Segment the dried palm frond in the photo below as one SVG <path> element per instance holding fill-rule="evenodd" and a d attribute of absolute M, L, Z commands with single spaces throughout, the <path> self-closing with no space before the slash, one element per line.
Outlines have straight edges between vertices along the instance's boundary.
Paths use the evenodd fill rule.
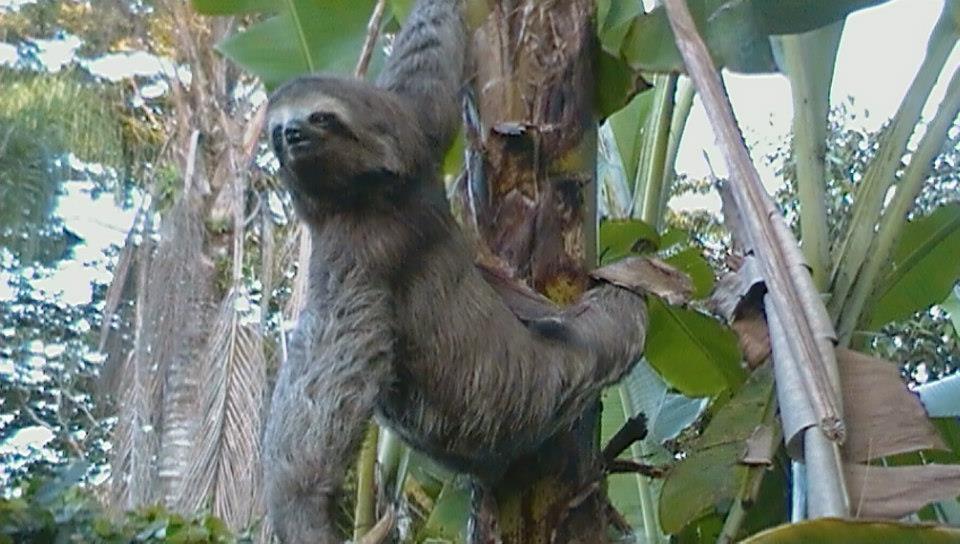
<path fill-rule="evenodd" d="M 196 431 L 195 444 L 186 473 L 185 485 L 177 506 L 187 511 L 195 511 L 208 503 L 213 514 L 224 519 L 231 528 L 238 529 L 248 526 L 254 513 L 259 486 L 259 440 L 261 424 L 260 418 L 266 365 L 261 334 L 258 325 L 244 323 L 238 307 L 243 302 L 244 296 L 241 289 L 233 287 L 222 302 L 217 316 L 210 330 L 209 341 L 199 360 L 199 377 L 201 385 L 199 411 L 203 418 Z"/>

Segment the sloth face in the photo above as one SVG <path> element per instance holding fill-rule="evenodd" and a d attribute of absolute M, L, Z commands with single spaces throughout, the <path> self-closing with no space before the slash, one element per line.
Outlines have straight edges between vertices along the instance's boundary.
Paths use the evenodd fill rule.
<path fill-rule="evenodd" d="M 352 127 L 351 115 L 347 106 L 336 98 L 322 93 L 320 89 L 305 88 L 294 96 L 282 95 L 270 100 L 269 125 L 271 146 L 282 168 L 293 174 L 302 189 L 322 189 L 326 186 L 334 186 L 343 181 L 340 174 L 352 171 L 358 160 L 357 153 L 363 146 L 360 137 Z M 304 95 L 304 90 L 313 90 L 308 94 Z"/>
<path fill-rule="evenodd" d="M 418 142 L 415 124 L 392 95 L 361 81 L 319 76 L 312 76 L 295 80 L 278 89 L 270 99 L 268 111 L 268 124 L 271 146 L 281 165 L 281 173 L 294 197 L 314 198 L 317 204 L 337 204 L 345 201 L 356 202 L 394 191 L 393 180 L 410 179 L 417 163 Z"/>

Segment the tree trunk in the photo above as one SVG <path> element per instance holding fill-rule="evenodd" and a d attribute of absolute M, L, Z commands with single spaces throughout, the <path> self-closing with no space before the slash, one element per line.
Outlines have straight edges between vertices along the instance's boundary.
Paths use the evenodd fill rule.
<path fill-rule="evenodd" d="M 586 265 L 592 265 L 596 257 L 596 191 L 595 186 L 596 126 L 593 96 L 593 2 L 589 0 L 497 0 L 474 34 L 474 98 L 467 128 L 469 150 L 467 176 L 459 195 L 482 243 L 516 275 L 561 305 L 574 299 L 587 287 Z M 504 543 L 601 542 L 608 540 L 606 526 L 607 501 L 600 486 L 590 487 L 599 477 L 598 441 L 599 403 L 570 431 L 556 436 L 531 457 L 517 462 L 496 492 L 500 531 Z"/>

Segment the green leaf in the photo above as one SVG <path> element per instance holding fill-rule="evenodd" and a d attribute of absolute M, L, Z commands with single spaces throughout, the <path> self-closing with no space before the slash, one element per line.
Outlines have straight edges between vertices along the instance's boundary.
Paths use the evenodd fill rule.
<path fill-rule="evenodd" d="M 875 329 L 889 322 L 907 317 L 936 303 L 943 301 L 960 276 L 960 203 L 941 207 L 928 216 L 911 221 L 905 226 L 892 257 L 888 274 L 880 281 L 868 328 Z"/>
<path fill-rule="evenodd" d="M 771 408 L 768 404 L 772 398 L 773 376 L 771 367 L 765 366 L 757 370 L 731 400 L 718 411 L 702 436 L 695 441 L 687 454 L 669 473 L 664 481 L 659 508 L 661 524 L 665 532 L 678 533 L 689 524 L 702 517 L 716 511 L 725 512 L 737 493 L 748 468 L 738 462 L 745 449 L 745 443 L 763 419 L 765 412 Z"/>
<path fill-rule="evenodd" d="M 390 5 L 395 15 L 396 19 L 400 22 L 404 21 L 412 9 L 414 0 L 390 0 Z"/>
<path fill-rule="evenodd" d="M 636 179 L 641 147 L 643 143 L 644 131 L 653 102 L 654 92 L 646 91 L 632 98 L 628 105 L 608 118 L 608 123 L 612 130 L 622 162 L 624 172 L 629 186 L 633 189 Z"/>
<path fill-rule="evenodd" d="M 465 135 L 463 130 L 459 130 L 450 147 L 447 151 L 444 157 L 442 170 L 445 175 L 454 176 L 458 175 L 464 166 L 465 148 Z"/>
<path fill-rule="evenodd" d="M 780 526 L 763 532 L 743 540 L 741 544 L 803 544 L 814 542 L 825 544 L 873 544 L 881 542 L 887 544 L 955 544 L 960 542 L 960 530 L 953 528 L 913 525 L 905 523 L 831 519 L 818 519 Z"/>
<path fill-rule="evenodd" d="M 673 535 L 674 539 L 670 542 L 675 542 L 679 544 L 713 544 L 717 542 L 722 530 L 724 522 L 724 518 L 717 514 L 709 514 L 698 519 L 688 524 L 680 533 Z"/>
<path fill-rule="evenodd" d="M 670 307 L 652 297 L 649 303 L 650 317 L 645 356 L 651 364 L 668 383 L 685 395 L 695 397 L 717 395 L 726 390 L 736 388 L 745 378 L 740 362 L 741 358 L 734 334 L 716 320 L 695 311 Z"/>
<path fill-rule="evenodd" d="M 196 12 L 205 15 L 236 15 L 250 13 L 275 12 L 281 10 L 286 2 L 282 0 L 191 0 L 191 5 Z"/>
<path fill-rule="evenodd" d="M 455 543 L 467 543 L 467 527 L 471 501 L 469 489 L 465 478 L 459 477 L 452 479 L 445 485 L 438 498 L 435 505 L 417 539 L 418 542 L 430 539 L 434 539 Z"/>
<path fill-rule="evenodd" d="M 713 270 L 702 254 L 702 251 L 696 247 L 689 247 L 665 259 L 665 261 L 690 276 L 693 282 L 695 299 L 702 299 L 708 297 L 713 288 L 714 282 L 714 274 Z"/>
<path fill-rule="evenodd" d="M 322 3 L 311 0 L 288 0 L 282 13 L 231 36 L 218 45 L 218 49 L 229 58 L 247 70 L 261 78 L 266 86 L 271 89 L 296 76 L 322 71 L 342 73 L 350 73 L 363 44 L 367 22 L 374 0 L 328 0 Z"/>
<path fill-rule="evenodd" d="M 599 48 L 596 53 L 596 108 L 600 118 L 604 119 L 621 109 L 639 92 L 649 88 L 649 84 L 643 79 L 640 73 L 634 70 L 624 60 Z"/>
<path fill-rule="evenodd" d="M 643 7 L 642 2 L 627 2 L 616 0 L 598 0 L 597 17 L 598 25 L 597 32 L 603 49 L 612 53 L 620 51 L 623 40 L 634 19 L 643 13 Z"/>
<path fill-rule="evenodd" d="M 638 528 L 643 527 L 643 520 L 642 505 L 638 487 L 637 474 L 614 474 L 607 477 L 607 494 L 613 505 L 625 518 L 631 527 Z M 623 426 L 627 418 L 624 414 L 624 408 L 620 397 L 619 388 L 615 386 L 608 389 L 603 395 L 602 400 L 603 407 L 601 417 L 601 439 L 603 445 Z"/>
<path fill-rule="evenodd" d="M 636 220 L 605 220 L 600 224 L 599 245 L 602 264 L 606 264 L 620 259 L 628 255 L 650 253 L 659 248 L 660 238 L 652 226 L 642 221 Z"/>
<path fill-rule="evenodd" d="M 650 464 L 667 464 L 673 459 L 671 453 L 662 445 L 664 441 L 673 439 L 697 420 L 706 407 L 707 399 L 693 399 L 670 392 L 669 386 L 650 366 L 648 362 L 643 359 L 626 377 L 621 384 L 607 389 L 602 397 L 603 407 L 601 422 L 601 443 L 605 444 L 625 423 L 628 418 L 643 412 L 647 419 L 648 435 L 633 449 L 643 453 L 642 462 Z M 643 517 L 638 476 L 631 474 L 620 474 L 608 476 L 608 495 L 614 505 L 634 528 L 643 528 Z M 661 484 L 660 480 L 650 480 L 649 484 L 655 501 Z"/>
<path fill-rule="evenodd" d="M 707 44 L 713 59 L 718 65 L 735 71 L 751 73 L 777 71 L 769 41 L 771 35 L 806 32 L 838 20 L 856 10 L 881 3 L 886 0 L 690 0 L 688 4 L 692 15 Z M 620 53 L 635 69 L 647 71 L 683 71 L 683 65 L 663 7 L 659 7 L 648 13 L 635 17 L 622 43 Z"/>

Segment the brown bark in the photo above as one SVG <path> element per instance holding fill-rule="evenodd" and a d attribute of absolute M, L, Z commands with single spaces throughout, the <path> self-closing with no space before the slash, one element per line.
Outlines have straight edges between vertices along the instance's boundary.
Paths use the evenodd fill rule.
<path fill-rule="evenodd" d="M 469 167 L 460 197 L 482 242 L 507 270 L 560 304 L 573 300 L 587 285 L 586 266 L 595 261 L 595 181 L 596 127 L 593 96 L 593 2 L 589 0 L 500 0 L 487 4 L 493 6 L 474 33 L 473 52 L 475 75 L 472 83 L 475 112 L 468 121 Z M 569 432 L 558 435 L 529 458 L 518 461 L 495 492 L 498 501 L 500 533 L 504 543 L 597 542 L 607 541 L 607 500 L 601 491 L 598 446 L 599 403 Z"/>

